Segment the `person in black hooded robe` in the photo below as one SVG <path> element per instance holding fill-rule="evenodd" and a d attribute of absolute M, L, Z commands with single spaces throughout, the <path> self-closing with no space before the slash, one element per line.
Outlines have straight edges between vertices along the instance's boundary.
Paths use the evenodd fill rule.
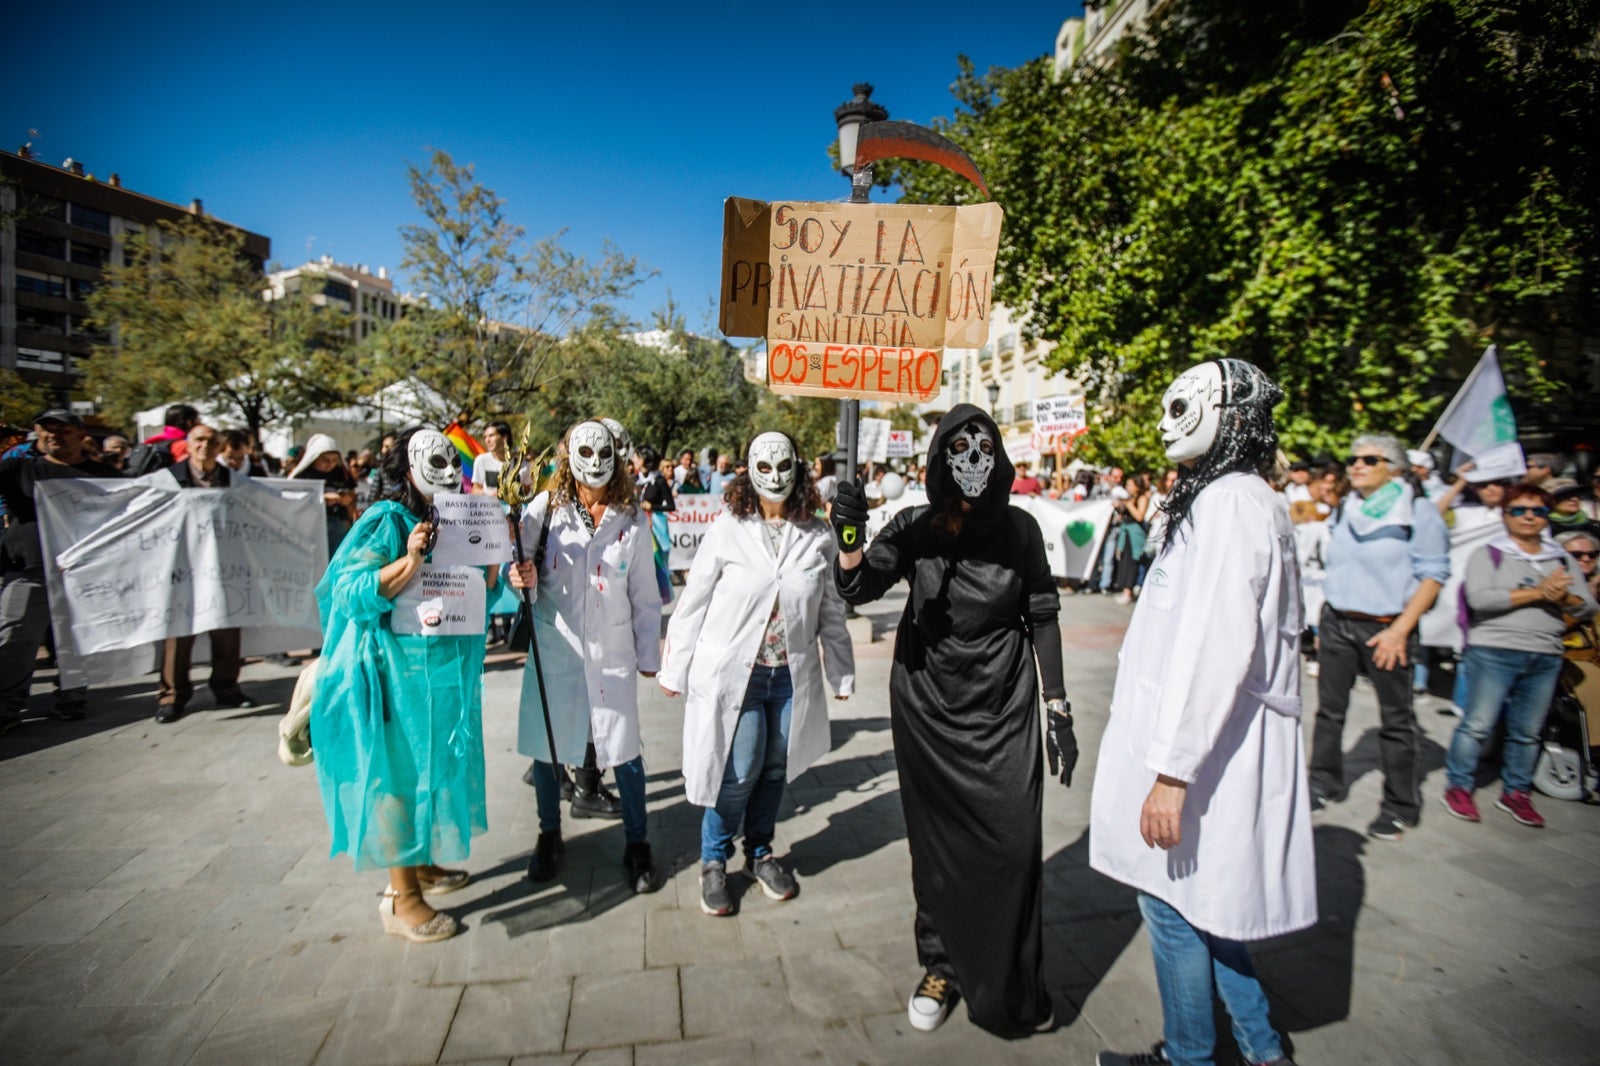
<path fill-rule="evenodd" d="M 841 596 L 853 605 L 874 601 L 904 577 L 912 584 L 897 635 L 890 685 L 892 731 L 911 856 L 918 955 L 926 973 L 909 1005 L 909 1021 L 920 1030 L 936 1029 L 958 997 L 966 999 L 971 1022 L 1004 1038 L 1024 1036 L 1048 1025 L 1053 1014 L 1041 968 L 1042 780 L 1038 702 L 1041 675 L 1052 771 L 1068 784 L 1077 752 L 1063 683 L 1058 591 L 1048 568 L 1041 533 L 1032 515 L 1007 504 L 1014 473 L 993 419 L 973 405 L 959 405 L 940 421 L 927 454 L 929 505 L 900 511 L 862 554 L 865 499 L 858 484 L 840 484 L 832 518 L 842 551 L 834 573 Z"/>

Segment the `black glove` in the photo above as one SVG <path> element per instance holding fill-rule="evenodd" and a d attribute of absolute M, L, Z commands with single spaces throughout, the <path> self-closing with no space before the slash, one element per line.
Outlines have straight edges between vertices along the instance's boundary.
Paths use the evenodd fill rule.
<path fill-rule="evenodd" d="M 860 485 L 852 481 L 840 481 L 837 486 L 830 517 L 841 553 L 863 551 L 868 510 L 865 494 Z"/>
<path fill-rule="evenodd" d="M 1046 709 L 1046 746 L 1050 775 L 1059 775 L 1060 783 L 1070 787 L 1073 772 L 1080 756 L 1069 703 L 1063 700 L 1060 704 L 1062 709 Z M 1055 701 L 1048 701 L 1047 708 Z"/>

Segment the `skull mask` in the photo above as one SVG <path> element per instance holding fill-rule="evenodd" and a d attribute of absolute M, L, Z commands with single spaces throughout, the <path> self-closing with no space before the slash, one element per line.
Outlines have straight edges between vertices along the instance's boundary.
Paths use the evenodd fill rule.
<path fill-rule="evenodd" d="M 1163 396 L 1163 414 L 1159 429 L 1169 460 L 1178 463 L 1191 462 L 1206 454 L 1214 445 L 1219 431 L 1223 392 L 1222 370 L 1216 362 L 1207 362 L 1186 371 L 1173 381 Z"/>
<path fill-rule="evenodd" d="M 614 439 L 617 454 L 625 460 L 633 454 L 635 450 L 630 435 L 619 421 L 609 418 L 601 418 L 600 422 L 610 431 Z"/>
<path fill-rule="evenodd" d="M 995 466 L 993 437 L 979 422 L 970 422 L 951 435 L 946 446 L 946 456 L 952 476 L 963 495 L 969 499 L 977 499 L 982 496 Z"/>
<path fill-rule="evenodd" d="M 792 491 L 796 477 L 797 456 L 789 439 L 782 433 L 769 431 L 757 435 L 749 446 L 748 467 L 750 479 L 760 497 L 774 503 L 786 500 Z"/>
<path fill-rule="evenodd" d="M 441 432 L 425 428 L 413 434 L 407 445 L 407 458 L 411 480 L 420 493 L 430 501 L 436 494 L 460 493 L 462 464 L 459 452 Z"/>
<path fill-rule="evenodd" d="M 610 430 L 600 422 L 586 421 L 575 426 L 568 434 L 568 459 L 575 478 L 580 484 L 593 489 L 602 488 L 611 481 L 615 467 L 615 441 Z"/>

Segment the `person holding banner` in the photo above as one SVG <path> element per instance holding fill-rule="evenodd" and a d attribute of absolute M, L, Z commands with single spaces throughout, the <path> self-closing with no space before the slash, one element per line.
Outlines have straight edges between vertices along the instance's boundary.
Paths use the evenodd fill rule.
<path fill-rule="evenodd" d="M 87 433 L 80 418 L 69 410 L 57 408 L 41 412 L 33 422 L 39 454 L 0 460 L 0 500 L 5 506 L 4 534 L 0 544 L 0 733 L 18 724 L 28 699 L 38 651 L 49 635 L 51 625 L 46 587 L 45 563 L 33 490 L 37 481 L 56 478 L 117 478 L 119 471 L 89 458 L 86 446 Z M 59 674 L 51 715 L 62 720 L 84 719 L 85 690 L 59 688 Z"/>
<path fill-rule="evenodd" d="M 1391 436 L 1366 435 L 1355 438 L 1346 469 L 1352 490 L 1329 520 L 1330 531 L 1325 553 L 1325 604 L 1319 629 L 1318 705 L 1310 764 L 1313 809 L 1318 810 L 1342 794 L 1345 785 L 1342 735 L 1352 687 L 1358 672 L 1370 678 L 1380 707 L 1379 745 L 1385 785 L 1379 814 L 1366 830 L 1373 839 L 1395 842 L 1420 819 L 1419 731 L 1414 712 L 1411 666 L 1421 650 L 1416 626 L 1450 576 L 1449 533 L 1435 505 L 1405 478 L 1409 468 L 1402 445 Z"/>
<path fill-rule="evenodd" d="M 634 486 L 610 429 L 591 419 L 569 428 L 548 486 L 524 512 L 520 535 L 535 557 L 510 568 L 513 587 L 534 590 L 533 638 L 538 647 L 525 666 L 519 716 L 518 751 L 531 757 L 540 831 L 527 873 L 531 881 L 543 883 L 557 876 L 564 847 L 561 835 L 560 789 L 554 764 L 582 765 L 592 737 L 598 769 L 612 768 L 621 802 L 625 846 L 622 858 L 626 881 L 635 893 L 654 892 L 661 884 L 647 837 L 646 786 L 639 720 L 637 676 L 654 677 L 659 666 L 661 598 L 656 582 L 649 517 L 635 505 Z"/>
<path fill-rule="evenodd" d="M 849 604 L 871 603 L 904 578 L 910 585 L 909 601 L 898 629 L 890 685 L 891 723 L 912 865 L 917 950 L 925 973 L 907 1006 L 910 1025 L 925 1032 L 941 1026 L 958 998 L 965 998 L 972 1023 L 1005 1038 L 1025 1036 L 1048 1024 L 1053 1012 L 1042 973 L 1042 782 L 1039 707 L 1042 688 L 1052 769 L 1068 785 L 1078 755 L 1063 680 L 1058 594 L 1035 518 L 1008 503 L 1014 471 L 993 418 L 971 404 L 959 404 L 943 417 L 932 436 L 928 456 L 928 505 L 902 509 L 862 552 L 867 513 L 865 494 L 856 482 L 840 482 L 830 517 L 840 546 L 834 573 L 839 592 Z"/>
<path fill-rule="evenodd" d="M 317 589 L 325 639 L 314 682 L 310 727 L 322 797 L 332 837 L 332 853 L 349 852 L 357 872 L 386 866 L 391 881 L 379 908 L 385 932 L 417 943 L 445 940 L 458 930 L 454 917 L 434 909 L 424 897 L 463 888 L 469 875 L 438 865 L 467 859 L 471 837 L 487 831 L 481 707 L 486 594 L 479 568 L 433 567 L 427 562 L 437 533 L 431 503 L 438 494 L 461 492 L 461 457 L 443 434 L 431 428 L 403 432 L 382 462 L 388 496 L 371 506 L 346 536 Z M 494 585 L 499 570 L 490 566 L 482 571 Z M 437 600 L 426 596 L 430 585 L 445 591 Z M 451 593 L 458 593 L 461 607 L 452 610 Z"/>
<path fill-rule="evenodd" d="M 828 525 L 814 518 L 822 504 L 793 440 L 782 432 L 759 433 L 748 446 L 749 468 L 730 484 L 727 513 L 715 519 L 696 552 L 683 595 L 669 625 L 659 684 L 670 698 L 687 692 L 683 744 L 683 773 L 690 802 L 705 809 L 701 827 L 701 910 L 716 917 L 734 911 L 725 876 L 741 824 L 744 830 L 745 873 L 771 900 L 788 900 L 799 891 L 793 876 L 778 863 L 771 846 L 785 786 L 829 750 L 830 738 L 823 673 L 839 699 L 847 699 L 854 688 L 854 660 L 843 604 L 829 574 L 837 551 Z"/>

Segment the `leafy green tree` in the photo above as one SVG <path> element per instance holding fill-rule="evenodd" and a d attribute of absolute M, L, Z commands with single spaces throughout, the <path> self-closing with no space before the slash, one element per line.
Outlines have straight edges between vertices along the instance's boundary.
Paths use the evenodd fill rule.
<path fill-rule="evenodd" d="M 590 261 L 564 248 L 560 234 L 529 242 L 524 229 L 507 219 L 504 201 L 476 179 L 472 164 L 459 165 L 445 151 L 435 151 L 426 167 L 408 166 L 412 196 L 425 222 L 400 227 L 404 251 L 401 267 L 420 295 L 397 323 L 371 337 L 369 355 L 376 374 L 390 381 L 415 376 L 443 399 L 433 416 L 442 422 L 502 417 L 549 406 L 551 393 L 583 369 L 568 358 L 573 335 L 621 326 L 613 307 L 645 278 L 636 261 L 607 245 L 597 262 Z"/>
<path fill-rule="evenodd" d="M 124 238 L 131 262 L 107 267 L 100 283 L 88 298 L 91 323 L 112 338 L 94 350 L 86 371 L 85 391 L 99 398 L 103 412 L 115 423 L 129 424 L 138 410 L 179 401 L 196 401 L 216 407 L 256 432 L 266 425 L 348 399 L 339 383 L 346 365 L 348 323 L 341 313 L 314 305 L 309 287 L 276 302 L 264 299 L 266 284 L 258 268 L 243 256 L 243 233 L 200 219 L 183 219 L 174 223 L 161 223 Z"/>
<path fill-rule="evenodd" d="M 1596 173 L 1592 157 L 1600 99 L 1600 0 L 1394 0 L 1285 6 L 1265 0 L 1174 0 L 1159 11 L 1144 35 L 1123 41 L 1119 62 L 1056 81 L 1048 59 L 979 75 L 965 62 L 955 87 L 959 108 L 942 129 L 972 153 L 1006 211 L 996 298 L 1027 315 L 1035 333 L 1058 343 L 1049 364 L 1079 376 L 1091 395 L 1092 427 L 1079 449 L 1090 458 L 1158 462 L 1154 428 L 1160 393 L 1175 374 L 1198 360 L 1228 355 L 1250 359 L 1273 373 L 1288 394 L 1279 416 L 1286 448 L 1302 454 L 1331 447 L 1369 427 L 1420 438 L 1488 342 L 1499 343 L 1513 396 L 1554 424 L 1586 425 L 1596 397 L 1582 338 L 1593 334 L 1597 295 Z M 908 200 L 949 202 L 978 195 L 958 179 L 923 165 L 898 170 Z"/>
<path fill-rule="evenodd" d="M 23 427 L 31 427 L 32 419 L 52 405 L 53 395 L 48 387 L 27 381 L 16 370 L 0 367 L 0 422 Z"/>

